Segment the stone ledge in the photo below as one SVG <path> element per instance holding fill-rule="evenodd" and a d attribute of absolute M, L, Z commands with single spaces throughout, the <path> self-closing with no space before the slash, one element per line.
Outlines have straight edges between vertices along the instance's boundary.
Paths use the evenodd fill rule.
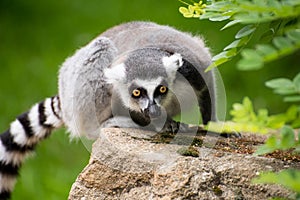
<path fill-rule="evenodd" d="M 71 189 L 69 196 L 69 200 L 78 199 L 100 200 L 103 199 L 125 199 L 132 200 L 155 199 L 159 200 L 178 199 L 267 199 L 271 197 L 287 197 L 292 194 L 287 190 L 277 185 L 252 185 L 250 180 L 262 171 L 278 171 L 289 168 L 300 168 L 300 164 L 291 162 L 287 163 L 276 159 L 271 158 L 257 157 L 250 155 L 231 153 L 221 153 L 214 149 L 202 147 L 197 148 L 199 152 L 199 157 L 188 157 L 179 155 L 177 152 L 183 145 L 171 144 L 160 144 L 152 143 L 149 139 L 156 133 L 132 129 L 103 129 L 98 140 L 93 145 L 90 162 L 77 178 Z M 210 139 L 207 141 L 212 141 L 216 139 Z"/>

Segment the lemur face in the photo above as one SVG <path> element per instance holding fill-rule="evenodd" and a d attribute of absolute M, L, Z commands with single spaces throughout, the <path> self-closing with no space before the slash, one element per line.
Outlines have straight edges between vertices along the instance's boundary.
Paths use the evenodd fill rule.
<path fill-rule="evenodd" d="M 178 69 L 183 63 L 181 55 L 177 54 L 173 54 L 157 49 L 146 48 L 146 49 L 137 50 L 134 52 L 119 59 L 116 64 L 105 70 L 105 75 L 107 79 L 107 82 L 113 84 L 114 88 L 118 91 L 118 95 L 122 101 L 123 105 L 130 111 L 138 112 L 144 116 L 144 117 L 152 119 L 160 117 L 163 105 L 167 104 L 169 95 L 176 76 L 176 73 Z"/>
<path fill-rule="evenodd" d="M 140 112 L 144 115 L 151 118 L 155 118 L 160 116 L 161 114 L 161 110 L 162 102 L 167 99 L 168 92 L 169 90 L 167 81 L 162 78 L 164 77 L 158 77 L 157 79 L 147 80 L 142 80 L 138 79 L 134 81 L 130 84 L 128 88 L 128 92 L 130 96 L 130 108 L 136 112 Z"/>

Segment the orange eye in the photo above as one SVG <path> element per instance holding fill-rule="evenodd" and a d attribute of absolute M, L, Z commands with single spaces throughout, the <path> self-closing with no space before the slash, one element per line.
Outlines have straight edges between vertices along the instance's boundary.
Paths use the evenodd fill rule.
<path fill-rule="evenodd" d="M 161 86 L 159 90 L 161 94 L 162 93 L 163 94 L 167 92 L 167 87 L 165 86 Z"/>
<path fill-rule="evenodd" d="M 139 97 L 141 95 L 141 91 L 138 89 L 134 89 L 132 93 L 133 96 L 135 97 Z"/>

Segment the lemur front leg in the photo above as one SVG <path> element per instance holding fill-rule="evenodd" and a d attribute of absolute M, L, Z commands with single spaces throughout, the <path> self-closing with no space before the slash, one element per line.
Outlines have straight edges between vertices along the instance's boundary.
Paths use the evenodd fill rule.
<path fill-rule="evenodd" d="M 187 124 L 173 120 L 171 117 L 168 117 L 162 129 L 157 132 L 164 133 L 183 133 L 192 132 L 196 130 L 192 128 Z"/>

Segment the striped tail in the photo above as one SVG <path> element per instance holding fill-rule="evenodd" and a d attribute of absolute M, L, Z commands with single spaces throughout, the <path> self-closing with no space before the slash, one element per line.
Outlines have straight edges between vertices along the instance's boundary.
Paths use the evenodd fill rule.
<path fill-rule="evenodd" d="M 10 125 L 10 127 L 7 131 L 0 135 L 0 200 L 9 199 L 17 178 L 20 167 L 26 156 L 32 152 L 40 141 L 48 137 L 53 129 L 61 127 L 63 124 L 61 116 L 60 102 L 58 96 L 53 96 L 55 97 L 45 99 L 45 100 L 39 103 L 34 105 L 29 111 L 21 115 L 14 121 Z"/>

